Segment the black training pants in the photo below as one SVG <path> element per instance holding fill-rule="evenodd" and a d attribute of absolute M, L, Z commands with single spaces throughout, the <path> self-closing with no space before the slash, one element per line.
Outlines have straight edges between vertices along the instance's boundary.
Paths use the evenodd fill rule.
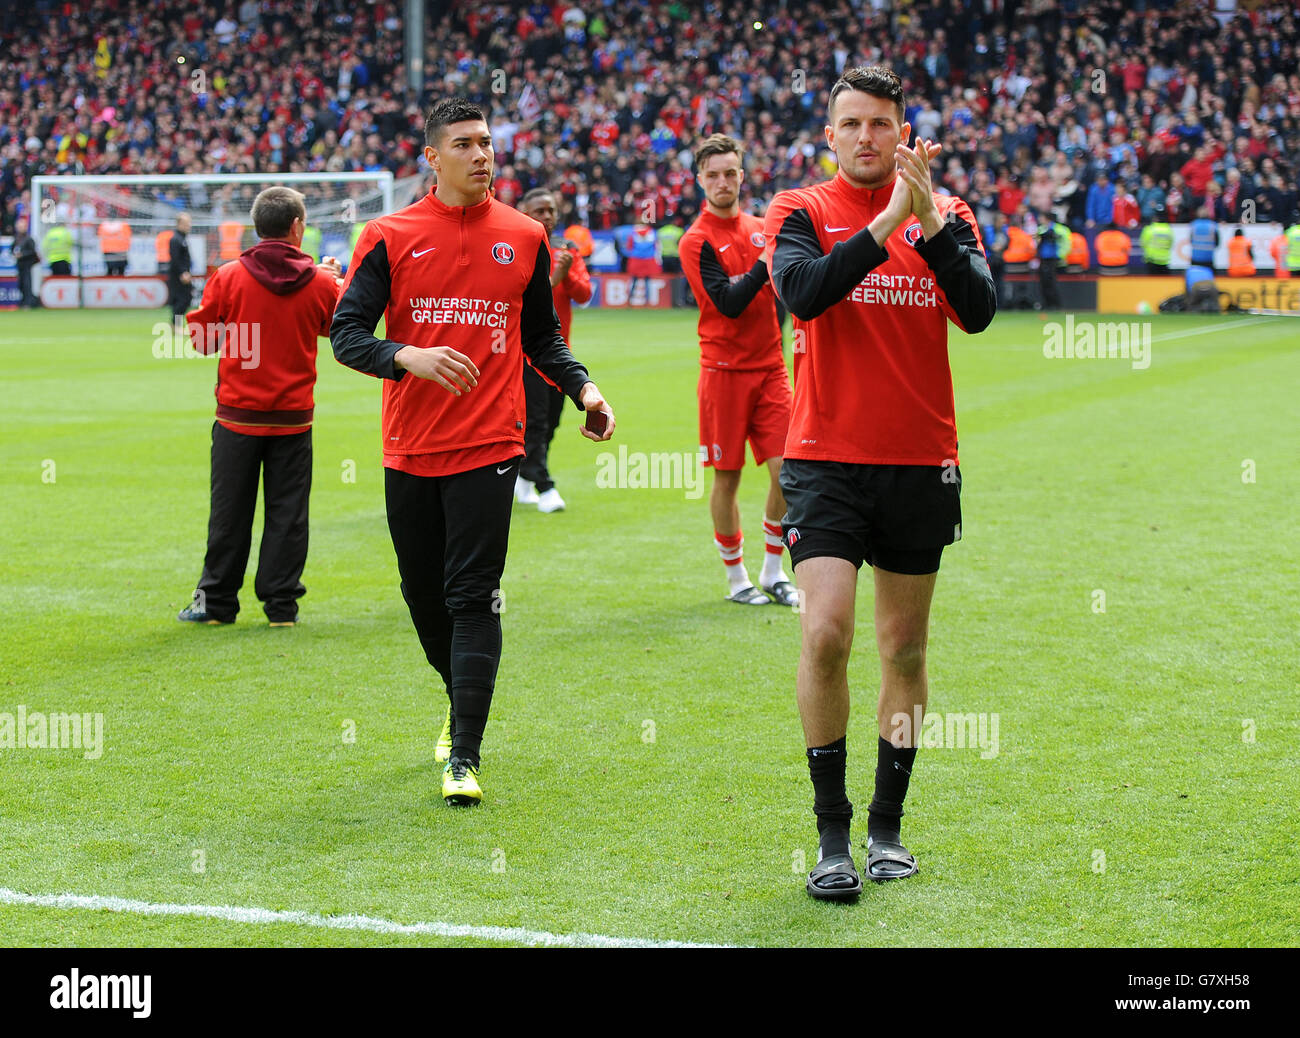
<path fill-rule="evenodd" d="M 312 473 L 312 430 L 281 436 L 250 435 L 234 432 L 214 421 L 211 456 L 211 499 L 207 549 L 199 587 L 208 613 L 217 620 L 233 621 L 239 610 L 238 593 L 242 585 L 248 560 L 260 477 L 264 477 L 264 522 L 254 588 L 270 622 L 296 620 L 298 611 L 297 600 L 306 592 L 301 580 L 308 550 L 308 506 Z"/>
<path fill-rule="evenodd" d="M 534 483 L 538 492 L 542 493 L 555 487 L 548 470 L 549 448 L 564 408 L 565 396 L 560 390 L 547 383 L 528 363 L 524 364 L 524 375 L 527 415 L 525 434 L 525 455 L 519 474 L 524 479 Z"/>
<path fill-rule="evenodd" d="M 1062 308 L 1057 281 L 1057 267 L 1055 259 L 1040 259 L 1039 276 L 1042 309 L 1055 310 Z"/>
<path fill-rule="evenodd" d="M 457 696 L 466 691 L 491 696 L 501 652 L 500 615 L 503 603 L 499 586 L 506 559 L 513 492 L 520 461 L 518 457 L 449 476 L 423 477 L 385 468 L 387 518 L 401 576 L 401 589 L 426 657 L 445 683 L 458 718 L 469 715 L 457 703 Z"/>

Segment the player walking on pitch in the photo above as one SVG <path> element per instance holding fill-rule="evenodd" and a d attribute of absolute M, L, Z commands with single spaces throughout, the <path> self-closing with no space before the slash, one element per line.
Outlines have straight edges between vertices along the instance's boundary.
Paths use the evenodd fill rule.
<path fill-rule="evenodd" d="M 762 255 L 764 247 L 763 221 L 740 210 L 739 191 L 743 176 L 741 145 L 730 137 L 715 133 L 702 143 L 695 154 L 696 175 L 707 202 L 704 210 L 678 243 L 682 267 L 698 303 L 701 371 L 698 387 L 700 441 L 704 464 L 715 469 L 710 505 L 717 545 L 729 581 L 729 601 L 747 605 L 768 605 L 770 596 L 784 606 L 797 602 L 797 592 L 782 568 L 783 543 L 780 522 L 787 509 L 778 478 L 791 414 L 791 391 L 784 362 L 777 304 Z M 743 534 L 737 500 L 747 438 L 757 464 L 768 466 L 771 481 L 764 514 L 765 552 L 758 591 L 750 581 L 743 562 Z"/>
<path fill-rule="evenodd" d="M 566 506 L 550 476 L 548 462 L 549 448 L 562 413 L 564 397 L 562 392 L 543 379 L 530 364 L 524 364 L 524 377 L 528 416 L 525 433 L 525 455 L 516 484 L 516 497 L 521 503 L 535 504 L 542 513 L 561 512 Z M 593 297 L 590 276 L 574 242 L 555 234 L 558 215 L 555 195 L 546 188 L 535 188 L 524 194 L 519 210 L 543 225 L 553 251 L 550 278 L 554 303 L 564 339 L 569 343 L 572 317 L 572 303 L 587 303 Z"/>
<path fill-rule="evenodd" d="M 397 558 L 402 591 L 427 659 L 446 684 L 451 703 L 436 758 L 447 757 L 441 792 L 450 805 L 478 804 L 480 752 L 501 652 L 500 581 L 506 558 L 512 496 L 524 448 L 525 406 L 522 371 L 525 356 L 588 413 L 583 434 L 596 442 L 609 439 L 616 423 L 612 411 L 560 335 L 550 284 L 551 257 L 542 225 L 490 196 L 494 153 L 483 111 L 462 97 L 436 102 L 426 119 L 424 156 L 438 177 L 435 189 L 413 206 L 368 222 L 357 243 L 330 333 L 336 357 L 346 365 L 384 379 L 382 427 L 388 523 Z M 386 339 L 373 335 L 380 316 L 386 316 Z"/>
<path fill-rule="evenodd" d="M 853 636 L 857 571 L 864 561 L 874 567 L 875 627 L 882 674 L 877 710 L 878 739 L 874 794 L 869 808 L 866 874 L 877 881 L 915 874 L 916 861 L 901 842 L 900 820 L 917 749 L 913 724 L 927 704 L 926 655 L 929 611 L 942 550 L 961 536 L 960 489 L 952 383 L 947 354 L 947 320 L 971 334 L 987 328 L 997 307 L 993 283 L 970 209 L 960 198 L 934 194 L 928 165 L 941 148 L 926 141 L 908 149 L 902 85 L 891 69 L 872 67 L 847 70 L 831 89 L 826 140 L 838 159 L 839 173 L 824 185 L 778 193 L 766 214 L 768 257 L 775 290 L 796 319 L 794 408 L 781 477 L 788 508 L 783 527 L 802 597 L 802 640 L 797 687 L 819 833 L 818 864 L 806 881 L 809 894 L 818 899 L 847 900 L 862 891 L 850 844 L 851 803 L 846 792 L 847 668 Z"/>

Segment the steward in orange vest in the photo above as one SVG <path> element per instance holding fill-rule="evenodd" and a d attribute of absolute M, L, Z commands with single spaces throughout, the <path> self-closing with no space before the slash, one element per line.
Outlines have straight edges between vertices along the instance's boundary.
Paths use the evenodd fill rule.
<path fill-rule="evenodd" d="M 1254 276 L 1256 272 L 1250 241 L 1244 235 L 1242 230 L 1238 229 L 1228 244 L 1229 256 L 1228 275 L 1232 277 L 1247 277 Z"/>

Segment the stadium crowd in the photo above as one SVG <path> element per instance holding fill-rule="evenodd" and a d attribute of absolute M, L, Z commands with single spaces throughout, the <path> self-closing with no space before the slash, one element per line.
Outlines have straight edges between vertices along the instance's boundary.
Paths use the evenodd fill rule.
<path fill-rule="evenodd" d="M 805 4 L 756 4 L 745 12 L 717 1 L 575 0 L 553 4 L 430 3 L 423 93 L 406 89 L 400 0 L 222 0 L 202 6 L 183 0 L 36 0 L 0 11 L 0 233 L 10 233 L 30 204 L 30 177 L 53 172 L 132 173 L 392 170 L 399 177 L 425 172 L 420 154 L 422 117 L 432 98 L 458 92 L 490 108 L 497 153 L 497 196 L 511 203 L 539 184 L 559 189 L 566 222 L 606 229 L 640 221 L 688 226 L 701 205 L 690 167 L 692 146 L 715 130 L 735 135 L 747 148 L 744 205 L 760 213 L 775 191 L 825 180 L 835 168 L 822 136 L 825 89 L 848 65 L 885 63 L 901 73 L 915 132 L 945 143 L 933 177 L 938 188 L 965 197 L 992 244 L 1014 226 L 1033 234 L 1054 222 L 1091 237 L 1111 224 L 1133 233 L 1153 220 L 1240 219 L 1248 202 L 1254 221 L 1296 223 L 1300 109 L 1296 0 L 1029 0 L 828 0 Z"/>

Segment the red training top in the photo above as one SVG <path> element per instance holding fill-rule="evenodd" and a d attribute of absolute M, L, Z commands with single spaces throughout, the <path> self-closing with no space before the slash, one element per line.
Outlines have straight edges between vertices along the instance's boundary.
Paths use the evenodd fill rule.
<path fill-rule="evenodd" d="M 944 226 L 927 242 L 918 219 L 909 216 L 881 248 L 867 225 L 887 207 L 895 181 L 876 189 L 857 188 L 839 174 L 816 187 L 779 192 L 766 214 L 767 257 L 777 294 L 794 316 L 794 406 L 784 457 L 853 463 L 939 466 L 958 461 L 952 384 L 947 352 L 947 323 L 949 318 L 969 333 L 988 326 L 997 307 L 994 286 L 971 211 L 959 197 L 933 195 Z"/>
<path fill-rule="evenodd" d="M 472 207 L 451 207 L 431 193 L 398 212 L 369 221 L 358 239 L 330 332 L 335 355 L 341 363 L 384 379 L 382 427 L 384 466 L 420 476 L 450 475 L 522 455 L 526 410 L 522 369 L 524 357 L 576 402 L 589 377 L 585 368 L 573 358 L 561 334 L 548 275 L 552 264 L 543 225 L 490 196 Z M 446 345 L 469 357 L 480 371 L 478 384 L 459 397 L 434 382 L 394 368 L 394 355 L 405 345 L 426 348 Z M 373 333 L 381 316 L 385 318 L 387 339 L 378 339 Z"/>
<path fill-rule="evenodd" d="M 706 208 L 678 242 L 683 271 L 699 306 L 698 334 L 700 339 L 702 367 L 730 370 L 755 370 L 784 365 L 780 327 L 776 307 L 776 297 L 769 283 L 769 273 L 762 256 L 766 242 L 761 219 L 745 212 L 731 219 L 716 216 Z"/>
<path fill-rule="evenodd" d="M 317 336 L 327 336 L 338 293 L 334 277 L 318 269 L 310 257 L 286 241 L 270 240 L 253 245 L 234 262 L 218 267 L 207 280 L 200 306 L 186 316 L 196 351 L 219 354 L 216 394 L 218 422 L 232 431 L 255 435 L 284 435 L 309 429 L 313 419 L 316 372 Z"/>

